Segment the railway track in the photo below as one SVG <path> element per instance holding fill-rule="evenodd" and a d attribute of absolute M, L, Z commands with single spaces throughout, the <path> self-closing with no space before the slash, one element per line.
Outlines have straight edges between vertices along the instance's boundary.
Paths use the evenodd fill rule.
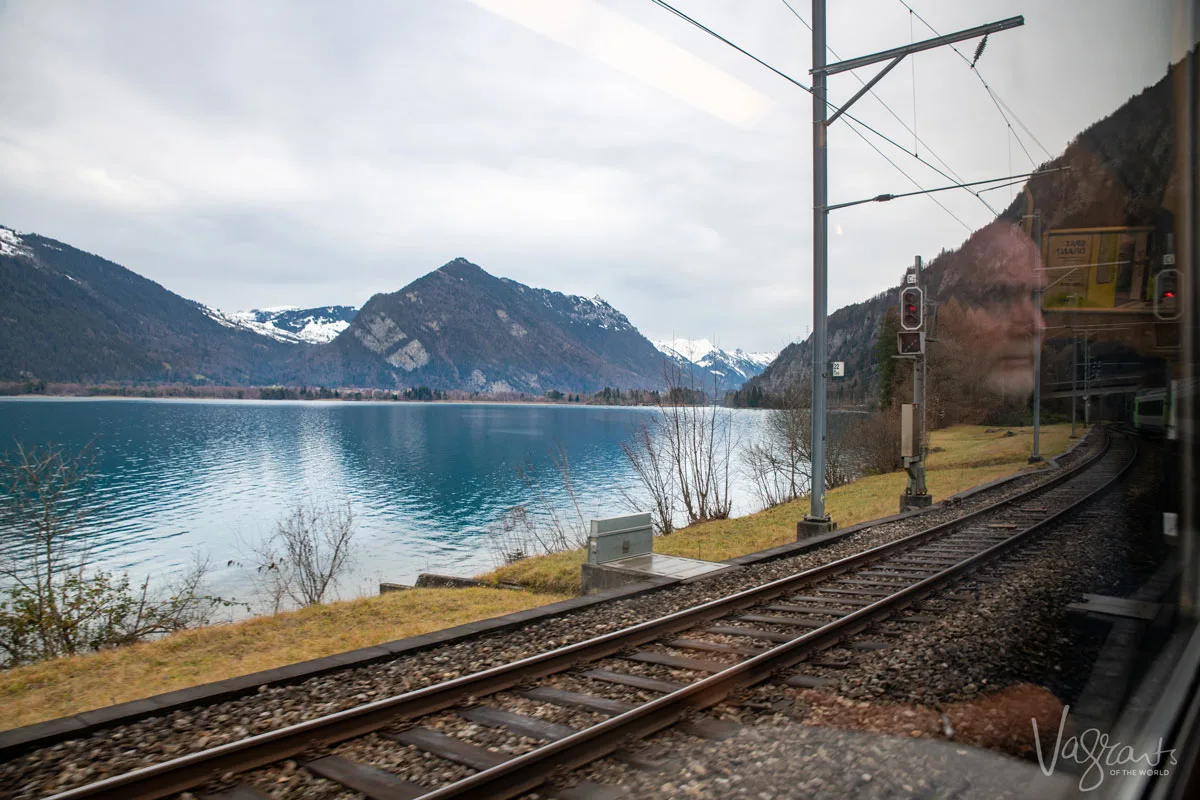
<path fill-rule="evenodd" d="M 1106 488 L 1134 463 L 1135 445 L 1127 435 L 1111 435 L 1097 454 L 1051 481 L 967 515 L 837 561 L 646 622 L 504 665 L 91 783 L 53 795 L 52 800 L 83 798 L 159 798 L 220 784 L 201 798 L 248 800 L 270 796 L 254 786 L 253 770 L 285 761 L 334 784 L 376 800 L 513 797 L 545 786 L 550 775 L 612 754 L 644 769 L 662 765 L 655 756 L 623 749 L 627 743 L 681 722 L 697 735 L 719 737 L 729 732 L 718 721 L 694 719 L 696 713 L 721 703 L 738 689 L 769 679 L 886 620 L 901 624 L 920 624 L 928 618 L 910 613 L 912 605 L 1005 555 Z M 444 786 L 428 786 L 409 781 L 390 771 L 336 753 L 303 758 L 305 754 L 328 752 L 335 744 L 364 740 L 454 765 Z M 469 742 L 471 731 L 494 730 L 520 743 L 515 754 Z M 612 787 L 583 785 L 556 794 L 566 799 L 611 797 Z M 466 723 L 466 738 L 449 735 L 430 721 L 448 714 Z M 550 721 L 566 708 L 587 722 L 573 725 Z M 666 670 L 704 676 L 687 683 L 660 677 Z M 816 685 L 814 677 L 796 673 L 785 680 L 793 686 Z M 640 702 L 611 698 L 614 688 L 641 697 Z"/>

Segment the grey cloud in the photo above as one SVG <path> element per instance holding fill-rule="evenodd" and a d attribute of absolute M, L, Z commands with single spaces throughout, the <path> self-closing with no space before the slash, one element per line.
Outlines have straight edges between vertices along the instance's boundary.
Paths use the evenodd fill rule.
<path fill-rule="evenodd" d="M 736 128 L 467 2 L 201 2 L 13 0 L 0 16 L 0 223 L 53 236 L 118 261 L 186 296 L 227 309 L 284 304 L 361 303 L 376 291 L 391 291 L 458 255 L 495 273 L 562 291 L 603 295 L 651 336 L 716 336 L 726 347 L 779 348 L 811 321 L 809 96 L 642 0 L 613 0 L 607 5 L 773 98 L 776 107 L 751 131 Z M 1027 28 L 993 37 L 980 68 L 1053 154 L 1086 124 L 1110 111 L 1165 71 L 1165 0 L 1149 13 L 1139 4 L 1074 0 L 1025 8 L 1009 0 L 923 0 L 915 7 L 944 31 L 1024 12 Z M 916 252 L 931 256 L 962 241 L 967 231 L 925 198 L 839 211 L 831 222 L 831 309 L 891 286 Z M 983 89 L 952 53 L 931 53 L 917 58 L 917 132 L 968 180 L 1028 168 Z M 742 5 L 696 0 L 682 7 L 797 77 L 807 81 L 808 33 L 779 2 Z M 830 3 L 830 41 L 844 57 L 908 41 L 908 15 L 895 0 Z M 831 198 L 837 201 L 911 187 L 840 122 L 830 134 Z M 881 84 L 880 93 L 906 121 L 912 121 L 912 73 L 902 67 Z M 873 101 L 863 100 L 854 113 L 911 146 L 911 136 Z M 971 196 L 944 195 L 942 201 L 974 228 L 991 217 Z M 885 152 L 928 187 L 946 181 L 892 149 Z M 845 99 L 858 85 L 845 75 L 833 82 L 832 97 Z"/>

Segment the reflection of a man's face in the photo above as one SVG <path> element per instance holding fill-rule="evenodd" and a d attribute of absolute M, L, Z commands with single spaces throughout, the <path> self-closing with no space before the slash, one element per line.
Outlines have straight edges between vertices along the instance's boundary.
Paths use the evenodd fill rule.
<path fill-rule="evenodd" d="M 1042 316 L 1034 301 L 1034 292 L 1041 278 L 1039 252 L 1033 242 L 1021 229 L 1004 222 L 996 222 L 981 231 L 975 258 L 969 267 L 965 297 L 967 304 L 965 344 L 973 358 L 985 385 L 991 391 L 1008 396 L 1027 396 L 1034 388 L 1034 332 L 1044 327 Z"/>

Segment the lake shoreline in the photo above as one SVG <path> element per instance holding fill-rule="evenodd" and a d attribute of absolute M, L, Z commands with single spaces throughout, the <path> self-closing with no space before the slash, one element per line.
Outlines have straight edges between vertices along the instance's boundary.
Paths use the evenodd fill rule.
<path fill-rule="evenodd" d="M 345 387 L 328 390 L 333 396 L 286 397 L 262 397 L 263 390 L 280 389 L 297 393 L 307 387 L 241 386 L 211 386 L 199 387 L 183 384 L 164 384 L 142 387 L 103 385 L 49 384 L 35 391 L 26 390 L 21 383 L 0 383 L 0 399 L 161 399 L 288 402 L 420 403 L 424 404 L 475 403 L 621 407 L 654 407 L 653 403 L 614 403 L 597 402 L 591 397 L 574 401 L 527 394 L 516 396 L 505 394 L 453 392 L 447 397 L 435 399 L 418 399 L 402 397 L 403 389 L 394 391 Z"/>
<path fill-rule="evenodd" d="M 352 500 L 364 554 L 343 585 L 350 590 L 383 582 L 411 583 L 422 572 L 468 575 L 494 568 L 491 530 L 512 508 L 553 506 L 573 509 L 555 460 L 560 444 L 570 455 L 571 482 L 582 513 L 592 519 L 625 513 L 620 490 L 639 491 L 621 446 L 640 425 L 658 412 L 652 408 L 555 403 L 445 402 L 339 404 L 293 400 L 229 402 L 216 398 L 157 398 L 24 395 L 0 399 L 0 451 L 50 447 L 88 455 L 95 505 L 84 526 L 97 567 L 111 571 L 167 576 L 185 573 L 194 557 L 210 557 L 215 565 L 210 580 L 212 593 L 241 600 L 250 596 L 252 576 L 240 566 L 247 544 L 262 540 L 303 499 L 324 503 Z M 730 410 L 738 438 L 752 439 L 765 415 Z M 733 498 L 739 514 L 753 510 L 752 487 L 735 481 Z M 540 482 L 537 492 L 520 476 L 522 472 Z"/>
<path fill-rule="evenodd" d="M 164 385 L 156 389 L 134 390 L 124 387 L 98 386 L 80 390 L 58 390 L 55 385 L 48 385 L 46 391 L 26 392 L 14 390 L 18 384 L 0 384 L 0 402 L 8 400 L 163 400 L 309 404 L 357 403 L 363 404 L 446 405 L 530 405 L 534 406 L 655 409 L 659 405 L 652 403 L 623 403 L 597 402 L 595 398 L 573 401 L 529 395 L 517 398 L 482 393 L 469 397 L 421 400 L 390 396 L 397 393 L 374 389 L 339 389 L 335 391 L 352 394 L 360 393 L 364 396 L 284 398 L 251 397 L 244 393 L 274 387 L 206 387 L 198 392 L 195 387 L 180 385 Z M 861 406 L 827 406 L 827 411 L 842 413 L 871 413 L 871 409 Z M 765 411 L 771 409 L 764 407 L 719 406 L 740 411 Z M 168 393 L 149 393 L 165 389 Z M 295 391 L 299 387 L 285 387 Z M 368 391 L 377 396 L 367 396 Z"/>

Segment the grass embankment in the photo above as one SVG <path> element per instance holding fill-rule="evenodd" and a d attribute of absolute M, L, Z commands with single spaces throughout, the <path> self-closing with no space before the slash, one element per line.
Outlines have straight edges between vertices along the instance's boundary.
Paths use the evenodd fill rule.
<path fill-rule="evenodd" d="M 566 596 L 496 589 L 414 589 L 178 633 L 160 640 L 85 655 L 58 659 L 0 672 L 0 729 L 7 729 L 117 703 L 412 636 L 562 600 Z"/>
<path fill-rule="evenodd" d="M 1034 467 L 1026 462 L 1032 451 L 1032 427 L 992 428 L 984 426 L 956 426 L 930 433 L 930 452 L 927 465 L 927 484 L 935 502 L 972 487 Z M 749 515 L 694 525 L 655 539 L 654 552 L 718 562 L 796 540 L 796 524 L 808 511 L 807 497 Z M 908 479 L 903 471 L 867 477 L 826 492 L 826 511 L 841 527 L 894 514 Z M 586 559 L 583 549 L 545 556 L 529 558 L 487 574 L 482 579 L 526 585 L 538 591 L 578 593 L 580 589 L 580 564 Z M 1041 454 L 1046 457 L 1058 455 L 1069 445 L 1070 425 L 1048 425 L 1041 428 Z"/>

